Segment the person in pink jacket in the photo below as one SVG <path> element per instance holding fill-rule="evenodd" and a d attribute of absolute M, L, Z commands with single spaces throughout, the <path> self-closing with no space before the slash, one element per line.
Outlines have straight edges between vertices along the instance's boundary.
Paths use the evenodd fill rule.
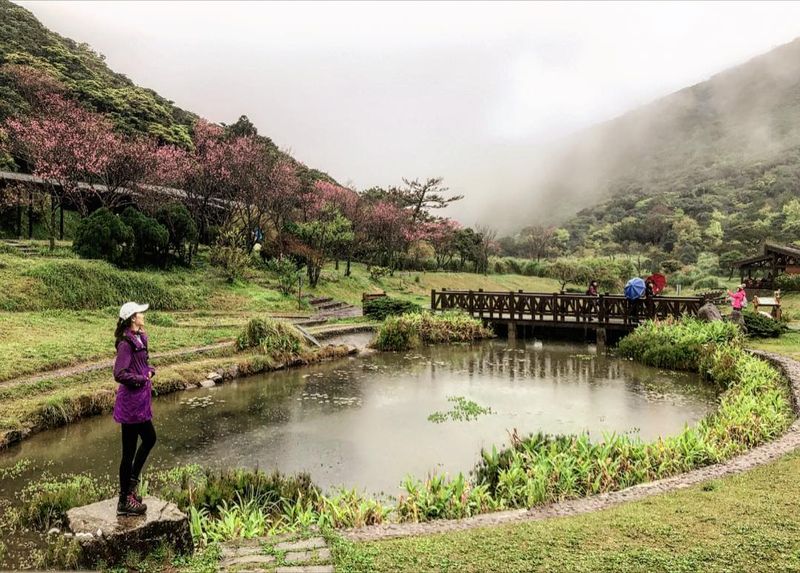
<path fill-rule="evenodd" d="M 729 290 L 727 292 L 729 298 L 730 298 L 733 311 L 741 312 L 746 303 L 746 294 L 745 290 L 744 285 L 739 285 L 735 293 Z"/>

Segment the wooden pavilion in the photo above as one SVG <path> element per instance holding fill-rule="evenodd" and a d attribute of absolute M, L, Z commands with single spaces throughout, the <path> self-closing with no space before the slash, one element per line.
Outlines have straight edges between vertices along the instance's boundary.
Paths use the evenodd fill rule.
<path fill-rule="evenodd" d="M 763 246 L 762 254 L 737 261 L 734 265 L 739 268 L 741 281 L 749 289 L 772 289 L 774 285 L 774 279 L 781 274 L 800 274 L 800 248 L 766 242 Z"/>

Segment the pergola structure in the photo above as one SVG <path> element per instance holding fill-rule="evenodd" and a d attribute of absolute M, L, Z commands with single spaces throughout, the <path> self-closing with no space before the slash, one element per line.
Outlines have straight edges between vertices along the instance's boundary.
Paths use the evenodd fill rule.
<path fill-rule="evenodd" d="M 764 244 L 762 254 L 757 256 L 737 261 L 735 265 L 739 268 L 742 283 L 748 288 L 759 289 L 772 289 L 774 285 L 774 279 L 781 274 L 800 274 L 800 248 L 776 244 L 768 242 Z"/>

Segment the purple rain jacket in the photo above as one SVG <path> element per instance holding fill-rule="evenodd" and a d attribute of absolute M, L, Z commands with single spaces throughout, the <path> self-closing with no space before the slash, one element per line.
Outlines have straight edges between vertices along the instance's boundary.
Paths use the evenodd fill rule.
<path fill-rule="evenodd" d="M 152 419 L 151 403 L 152 383 L 148 375 L 151 371 L 155 375 L 155 371 L 148 363 L 148 337 L 142 330 L 140 334 L 141 342 L 137 340 L 133 333 L 129 330 L 125 334 L 118 346 L 114 370 L 114 378 L 119 384 L 116 395 L 113 417 L 116 422 L 126 424 L 134 424 L 148 421 Z"/>

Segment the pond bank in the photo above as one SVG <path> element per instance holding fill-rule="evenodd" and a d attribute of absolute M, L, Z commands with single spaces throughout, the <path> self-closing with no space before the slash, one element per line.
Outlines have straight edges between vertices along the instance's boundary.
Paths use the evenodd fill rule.
<path fill-rule="evenodd" d="M 482 514 L 467 518 L 452 520 L 440 520 L 422 523 L 388 523 L 347 530 L 342 533 L 346 539 L 357 542 L 435 534 L 492 526 L 542 520 L 554 517 L 577 515 L 608 508 L 625 502 L 637 500 L 654 495 L 682 489 L 701 482 L 740 473 L 774 461 L 800 447 L 800 419 L 796 419 L 787 431 L 777 439 L 754 448 L 725 462 L 700 468 L 657 481 L 647 482 L 617 491 L 525 509 Z M 781 372 L 789 384 L 792 406 L 796 415 L 800 414 L 800 362 L 778 354 L 753 350 L 753 354 L 768 361 Z"/>
<path fill-rule="evenodd" d="M 56 379 L 44 378 L 31 383 L 30 387 L 20 386 L 8 389 L 0 389 L 0 420 L 5 427 L 0 427 L 0 451 L 41 431 L 58 427 L 89 417 L 109 413 L 113 407 L 115 396 L 115 386 L 108 372 L 99 370 Z M 359 352 L 355 347 L 329 345 L 316 349 L 311 349 L 285 360 L 276 360 L 270 356 L 254 352 L 232 354 L 223 350 L 219 356 L 211 356 L 203 359 L 160 366 L 154 382 L 154 395 L 164 395 L 178 391 L 211 386 L 243 376 L 301 366 L 342 357 Z"/>

